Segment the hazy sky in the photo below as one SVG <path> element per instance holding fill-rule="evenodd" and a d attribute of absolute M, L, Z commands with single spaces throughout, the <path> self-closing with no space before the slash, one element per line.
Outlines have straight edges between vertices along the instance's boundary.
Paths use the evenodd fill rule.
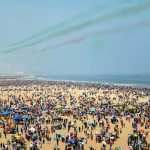
<path fill-rule="evenodd" d="M 0 3 L 0 73 L 13 73 L 17 72 L 34 73 L 40 72 L 54 74 L 92 74 L 96 75 L 101 74 L 139 74 L 150 73 L 150 1 L 148 0 L 70 0 L 1 0 Z"/>

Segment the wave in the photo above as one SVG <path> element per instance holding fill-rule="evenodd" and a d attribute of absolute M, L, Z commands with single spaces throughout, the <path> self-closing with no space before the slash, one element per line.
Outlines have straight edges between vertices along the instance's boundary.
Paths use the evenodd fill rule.
<path fill-rule="evenodd" d="M 44 74 L 40 73 L 42 74 L 30 74 L 20 75 L 19 78 L 21 80 L 35 80 L 48 81 L 65 82 L 80 83 L 97 84 L 107 85 L 122 86 L 139 87 L 145 88 L 149 88 L 150 90 L 150 77 L 149 75 L 133 76 L 114 76 L 94 75 L 54 75 Z M 11 75 L 9 76 L 8 74 L 8 77 L 11 77 Z M 5 74 L 4 76 L 6 76 Z"/>

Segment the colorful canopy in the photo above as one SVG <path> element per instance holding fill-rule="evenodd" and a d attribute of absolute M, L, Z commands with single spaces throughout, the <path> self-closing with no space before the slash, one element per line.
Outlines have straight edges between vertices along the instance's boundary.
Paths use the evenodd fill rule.
<path fill-rule="evenodd" d="M 18 115 L 15 116 L 11 119 L 14 120 L 18 120 L 23 119 L 23 117 Z"/>
<path fill-rule="evenodd" d="M 11 113 L 9 111 L 5 111 L 1 113 L 4 115 L 9 115 Z"/>

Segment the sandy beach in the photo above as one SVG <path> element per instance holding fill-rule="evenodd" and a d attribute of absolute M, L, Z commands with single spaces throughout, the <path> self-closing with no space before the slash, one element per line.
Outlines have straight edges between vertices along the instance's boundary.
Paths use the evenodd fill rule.
<path fill-rule="evenodd" d="M 19 139 L 23 140 L 25 145 L 25 149 L 40 149 L 51 150 L 55 149 L 66 150 L 74 149 L 83 150 L 119 150 L 117 147 L 124 149 L 122 150 L 133 149 L 131 145 L 129 148 L 129 136 L 134 135 L 139 136 L 142 131 L 142 138 L 137 141 L 141 142 L 144 150 L 149 149 L 147 144 L 150 144 L 150 140 L 149 129 L 150 125 L 149 106 L 150 106 L 149 97 L 150 90 L 145 88 L 141 88 L 118 86 L 107 85 L 64 82 L 33 81 L 9 80 L 0 80 L 0 109 L 1 115 L 0 129 L 1 135 L 0 139 L 1 149 L 16 149 Z M 12 141 L 12 136 L 14 136 L 15 144 Z M 12 134 L 12 128 L 15 128 L 14 134 Z M 79 142 L 74 147 L 76 139 Z M 29 133 L 29 129 L 33 129 L 33 131 Z M 142 148 L 139 144 L 139 149 L 143 149 Z M 136 127 L 133 127 L 134 122 Z M 138 117 L 137 121 L 134 120 Z M 5 145 L 5 148 L 2 146 Z"/>

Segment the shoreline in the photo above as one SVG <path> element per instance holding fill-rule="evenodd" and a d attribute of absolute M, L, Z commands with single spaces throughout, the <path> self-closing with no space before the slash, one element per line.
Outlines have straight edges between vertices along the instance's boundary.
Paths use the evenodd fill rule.
<path fill-rule="evenodd" d="M 84 85 L 82 84 L 89 85 L 104 86 L 113 86 L 114 88 L 117 87 L 117 88 L 122 87 L 128 88 L 139 89 L 149 89 L 150 91 L 150 87 L 145 85 L 135 84 L 121 83 L 123 84 L 119 83 L 107 83 L 92 81 L 83 81 L 67 80 L 57 80 L 51 79 L 39 78 L 35 78 L 31 79 L 25 76 L 19 76 L 21 75 L 17 76 L 18 75 L 14 76 L 0 76 L 0 83 L 3 82 L 9 81 L 10 82 L 12 81 L 21 82 L 19 81 L 24 82 L 40 82 L 38 83 L 42 82 L 41 83 L 43 82 L 52 84 L 50 83 L 64 83 L 69 84 Z"/>

